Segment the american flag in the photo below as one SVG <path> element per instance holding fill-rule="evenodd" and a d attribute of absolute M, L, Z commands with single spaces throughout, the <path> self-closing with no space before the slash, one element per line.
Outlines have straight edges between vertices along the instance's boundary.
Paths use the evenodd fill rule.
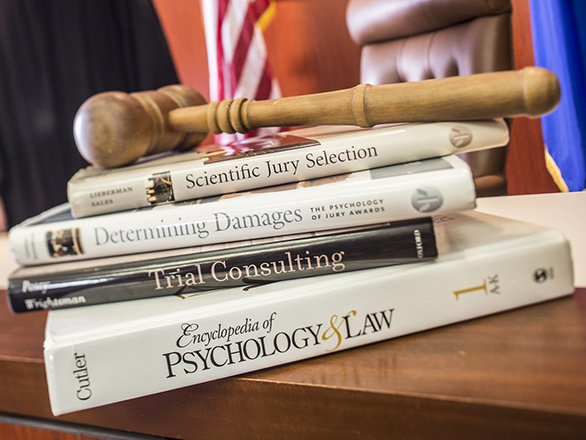
<path fill-rule="evenodd" d="M 241 97 L 257 100 L 275 99 L 281 97 L 279 86 L 270 69 L 263 32 L 274 14 L 275 8 L 274 0 L 202 0 L 202 5 L 210 81 L 210 101 L 216 101 Z M 216 138 L 217 142 L 225 143 L 251 136 L 272 133 L 279 129 L 260 129 L 245 135 L 229 135 L 223 134 Z"/>

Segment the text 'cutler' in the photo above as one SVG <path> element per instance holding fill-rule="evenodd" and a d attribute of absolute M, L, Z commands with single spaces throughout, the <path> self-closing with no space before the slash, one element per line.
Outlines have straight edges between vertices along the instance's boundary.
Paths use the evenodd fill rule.
<path fill-rule="evenodd" d="M 90 383 L 89 376 L 85 354 L 74 353 L 75 358 L 74 359 L 75 369 L 73 373 L 78 382 L 78 388 L 76 392 L 76 395 L 78 399 L 83 401 L 87 400 L 92 396 L 92 392 L 90 388 Z"/>

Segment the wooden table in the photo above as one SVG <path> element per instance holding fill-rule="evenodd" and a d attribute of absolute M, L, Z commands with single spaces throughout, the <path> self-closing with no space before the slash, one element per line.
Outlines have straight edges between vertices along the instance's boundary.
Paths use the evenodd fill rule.
<path fill-rule="evenodd" d="M 50 412 L 42 353 L 45 312 L 12 315 L 6 305 L 5 291 L 0 292 L 0 402 L 0 421 L 22 423 L 60 423 L 55 428 L 103 438 L 123 438 L 99 429 L 105 428 L 180 439 L 251 439 L 317 439 L 406 438 L 413 439 L 496 438 L 500 440 L 526 438 L 537 439 L 586 438 L 586 289 L 578 289 L 573 296 L 525 308 L 263 371 L 70 414 L 55 419 Z"/>

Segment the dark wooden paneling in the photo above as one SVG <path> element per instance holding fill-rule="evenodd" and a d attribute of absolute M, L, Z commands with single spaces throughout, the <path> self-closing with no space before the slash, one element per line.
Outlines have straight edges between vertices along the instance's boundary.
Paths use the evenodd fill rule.
<path fill-rule="evenodd" d="M 0 423 L 0 438 L 7 440 L 99 440 L 99 439 L 78 434 L 68 433 L 24 426 L 11 424 Z"/>
<path fill-rule="evenodd" d="M 511 135 L 507 165 L 508 190 L 510 195 L 559 192 L 559 189 L 553 180 L 545 165 L 545 150 L 540 119 L 516 118 L 512 122 Z M 529 66 L 533 66 L 534 62 L 529 4 L 529 0 L 512 0 L 513 10 L 513 48 L 515 56 L 515 68 L 519 69 Z"/>
<path fill-rule="evenodd" d="M 181 83 L 193 87 L 209 100 L 209 77 L 207 65 L 207 56 L 200 4 L 198 0 L 152 0 L 164 31 L 173 60 Z"/>
<path fill-rule="evenodd" d="M 278 0 L 277 5 L 277 12 L 274 20 L 265 32 L 268 54 L 276 76 L 280 80 L 283 96 L 290 96 L 330 91 L 352 87 L 358 84 L 360 79 L 360 50 L 350 38 L 346 25 L 345 14 L 347 0 Z"/>

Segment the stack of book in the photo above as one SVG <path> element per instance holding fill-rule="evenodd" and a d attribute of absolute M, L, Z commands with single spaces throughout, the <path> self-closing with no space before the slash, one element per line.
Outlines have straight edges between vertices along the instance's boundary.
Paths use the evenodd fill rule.
<path fill-rule="evenodd" d="M 165 155 L 118 169 L 87 168 L 74 175 L 68 186 L 69 202 L 26 221 L 10 230 L 9 243 L 20 268 L 10 276 L 8 294 L 14 312 L 52 309 L 46 327 L 45 358 L 52 410 L 57 415 L 190 385 L 332 352 L 554 298 L 574 291 L 569 246 L 561 234 L 545 228 L 475 212 L 475 189 L 470 167 L 455 154 L 508 144 L 508 128 L 502 120 L 400 124 L 363 129 L 349 127 L 301 129 L 231 145 L 201 147 L 191 152 Z"/>

